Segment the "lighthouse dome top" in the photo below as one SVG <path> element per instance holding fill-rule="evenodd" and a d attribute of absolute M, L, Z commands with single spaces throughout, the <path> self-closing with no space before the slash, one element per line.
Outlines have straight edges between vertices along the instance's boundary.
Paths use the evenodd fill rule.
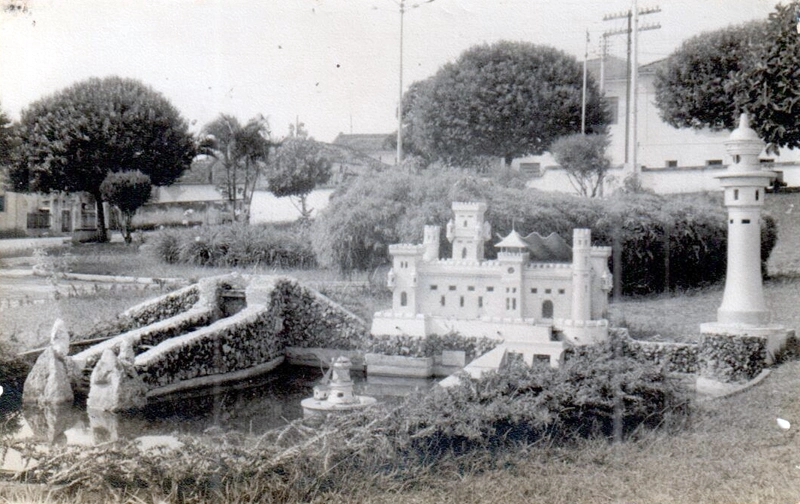
<path fill-rule="evenodd" d="M 759 169 L 758 157 L 764 148 L 765 143 L 751 127 L 749 117 L 747 113 L 742 113 L 739 119 L 739 125 L 731 134 L 729 138 L 725 143 L 726 149 L 730 155 L 734 158 L 734 163 L 729 167 L 729 171 L 738 172 L 750 171 Z"/>
<path fill-rule="evenodd" d="M 737 128 L 733 130 L 729 138 L 730 141 L 754 141 L 762 142 L 755 130 L 751 127 L 749 115 L 746 113 L 742 113 L 739 119 L 739 123 Z"/>

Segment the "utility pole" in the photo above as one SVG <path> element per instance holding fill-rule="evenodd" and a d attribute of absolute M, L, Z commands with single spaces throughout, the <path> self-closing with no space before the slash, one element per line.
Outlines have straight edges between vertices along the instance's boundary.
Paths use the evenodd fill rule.
<path fill-rule="evenodd" d="M 403 42 L 404 20 L 404 15 L 406 11 L 406 0 L 402 0 L 395 2 L 399 6 L 400 18 L 399 70 L 399 95 L 397 109 L 397 120 L 398 124 L 397 135 L 397 144 L 396 159 L 398 167 L 401 163 L 403 158 L 403 143 L 402 126 L 403 106 L 402 102 L 403 94 Z M 426 0 L 419 3 L 412 4 L 410 8 L 417 8 L 424 4 L 431 3 L 436 0 Z"/>
<path fill-rule="evenodd" d="M 581 124 L 581 133 L 585 135 L 586 111 L 586 103 L 587 81 L 587 63 L 588 57 L 589 35 L 588 28 L 586 31 L 586 35 L 585 52 L 583 64 L 583 72 L 582 95 Z"/>
<path fill-rule="evenodd" d="M 397 130 L 396 164 L 399 168 L 402 162 L 403 150 L 402 120 L 403 110 L 402 97 L 403 99 L 403 33 L 405 6 L 405 0 L 400 0 L 399 6 L 400 18 L 400 33 L 399 56 L 399 94 L 397 110 L 397 119 L 398 123 Z"/>
<path fill-rule="evenodd" d="M 631 165 L 633 174 L 638 175 L 639 170 L 638 165 L 637 115 L 638 89 L 638 32 L 648 30 L 652 30 L 662 28 L 659 23 L 644 25 L 639 24 L 638 16 L 661 12 L 658 6 L 653 8 L 639 9 L 637 5 L 637 0 L 633 0 L 633 7 L 626 12 L 615 14 L 605 15 L 602 20 L 607 21 L 617 19 L 627 19 L 627 28 L 623 29 L 604 32 L 602 36 L 606 38 L 618 34 L 627 34 L 626 89 L 625 149 L 625 163 Z"/>

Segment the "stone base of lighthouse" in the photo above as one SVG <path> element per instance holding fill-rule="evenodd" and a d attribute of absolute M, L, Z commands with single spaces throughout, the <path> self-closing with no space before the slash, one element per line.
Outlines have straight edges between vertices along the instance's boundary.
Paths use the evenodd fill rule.
<path fill-rule="evenodd" d="M 769 324 L 761 326 L 746 324 L 737 324 L 714 322 L 700 324 L 700 330 L 702 335 L 713 335 L 735 337 L 741 337 L 745 336 L 761 338 L 765 339 L 766 349 L 766 365 L 772 365 L 775 361 L 775 357 L 780 351 L 784 349 L 789 339 L 795 335 L 794 330 L 786 329 L 785 326 Z"/>

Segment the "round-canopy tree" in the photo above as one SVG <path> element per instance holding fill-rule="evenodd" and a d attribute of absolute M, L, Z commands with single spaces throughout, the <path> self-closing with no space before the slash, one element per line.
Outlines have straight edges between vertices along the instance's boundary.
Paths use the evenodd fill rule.
<path fill-rule="evenodd" d="M 731 129 L 736 127 L 739 114 L 747 110 L 753 118 L 753 127 L 771 147 L 800 147 L 800 89 L 796 84 L 800 79 L 800 37 L 797 32 L 797 13 L 800 9 L 800 3 L 794 2 L 789 5 L 778 5 L 767 21 L 756 21 L 699 35 L 688 40 L 668 58 L 664 66 L 656 74 L 656 103 L 664 120 L 676 127 Z"/>
<path fill-rule="evenodd" d="M 423 85 L 411 87 L 415 94 L 408 113 L 409 131 L 413 145 L 433 159 L 439 159 L 452 163 L 465 163 L 482 156 L 502 157 L 508 166 L 514 157 L 543 153 L 557 137 L 581 131 L 582 68 L 575 58 L 557 49 L 524 42 L 503 41 L 490 45 L 475 46 L 464 52 L 456 62 L 445 65 Z M 593 79 L 589 78 L 587 89 L 586 132 L 602 132 L 606 119 L 600 93 Z"/>
<path fill-rule="evenodd" d="M 312 139 L 299 137 L 292 137 L 283 141 L 271 158 L 271 169 L 267 178 L 270 190 L 276 197 L 293 196 L 299 197 L 300 203 L 301 220 L 308 221 L 312 210 L 307 207 L 307 196 L 317 185 L 327 182 L 331 175 L 331 162 L 326 158 L 320 145 Z"/>
<path fill-rule="evenodd" d="M 151 192 L 151 178 L 140 171 L 113 172 L 109 173 L 101 184 L 100 190 L 104 200 L 117 207 L 123 215 L 123 234 L 126 245 L 131 243 L 131 235 L 132 219 L 136 211 L 149 200 Z"/>
<path fill-rule="evenodd" d="M 97 223 L 98 239 L 107 240 L 100 186 L 110 172 L 139 170 L 149 176 L 153 185 L 166 185 L 175 181 L 190 164 L 197 149 L 185 121 L 165 97 L 137 80 L 113 77 L 103 79 L 95 78 L 80 82 L 32 104 L 22 112 L 19 130 L 21 141 L 11 174 L 12 183 L 17 191 L 85 191 L 93 196 L 97 204 Z"/>

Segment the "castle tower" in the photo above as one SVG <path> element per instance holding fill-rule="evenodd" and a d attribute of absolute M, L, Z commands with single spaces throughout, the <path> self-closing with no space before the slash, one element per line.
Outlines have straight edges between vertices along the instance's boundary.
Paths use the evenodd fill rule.
<path fill-rule="evenodd" d="M 765 144 L 750 127 L 748 115 L 742 114 L 738 128 L 733 131 L 725 145 L 734 162 L 724 175 L 718 176 L 724 191 L 724 203 L 728 210 L 728 240 L 726 281 L 722 304 L 718 310 L 717 321 L 723 324 L 765 325 L 769 322 L 770 314 L 764 299 L 762 287 L 760 244 L 761 209 L 764 204 L 764 189 L 776 176 L 776 172 L 761 170 L 758 157 Z"/>
<path fill-rule="evenodd" d="M 452 256 L 453 260 L 472 261 L 479 261 L 484 259 L 484 242 L 491 238 L 491 228 L 484 218 L 486 203 L 467 203 L 453 202 L 452 207 L 455 217 L 448 222 L 446 236 L 452 244 Z"/>
<path fill-rule="evenodd" d="M 393 311 L 401 314 L 412 315 L 418 313 L 418 298 L 417 294 L 418 276 L 418 266 L 421 261 L 426 250 L 425 245 L 395 244 L 389 246 L 389 251 L 392 258 L 392 268 L 389 273 L 388 286 L 393 292 Z"/>
<path fill-rule="evenodd" d="M 573 229 L 573 241 L 572 252 L 573 256 L 572 273 L 572 295 L 571 318 L 574 321 L 586 321 L 591 320 L 591 301 L 592 297 L 591 286 L 591 256 L 592 252 L 591 243 L 591 229 Z"/>
<path fill-rule="evenodd" d="M 440 227 L 433 225 L 425 225 L 424 230 L 423 244 L 425 247 L 425 251 L 423 257 L 423 261 L 427 262 L 434 261 L 439 259 L 440 239 Z"/>
<path fill-rule="evenodd" d="M 498 253 L 498 262 L 501 266 L 502 274 L 501 278 L 504 291 L 504 304 L 499 308 L 504 309 L 501 316 L 508 318 L 525 318 L 523 297 L 524 293 L 523 276 L 524 269 L 530 260 L 528 245 L 516 231 L 513 230 L 494 247 L 501 249 Z"/>

